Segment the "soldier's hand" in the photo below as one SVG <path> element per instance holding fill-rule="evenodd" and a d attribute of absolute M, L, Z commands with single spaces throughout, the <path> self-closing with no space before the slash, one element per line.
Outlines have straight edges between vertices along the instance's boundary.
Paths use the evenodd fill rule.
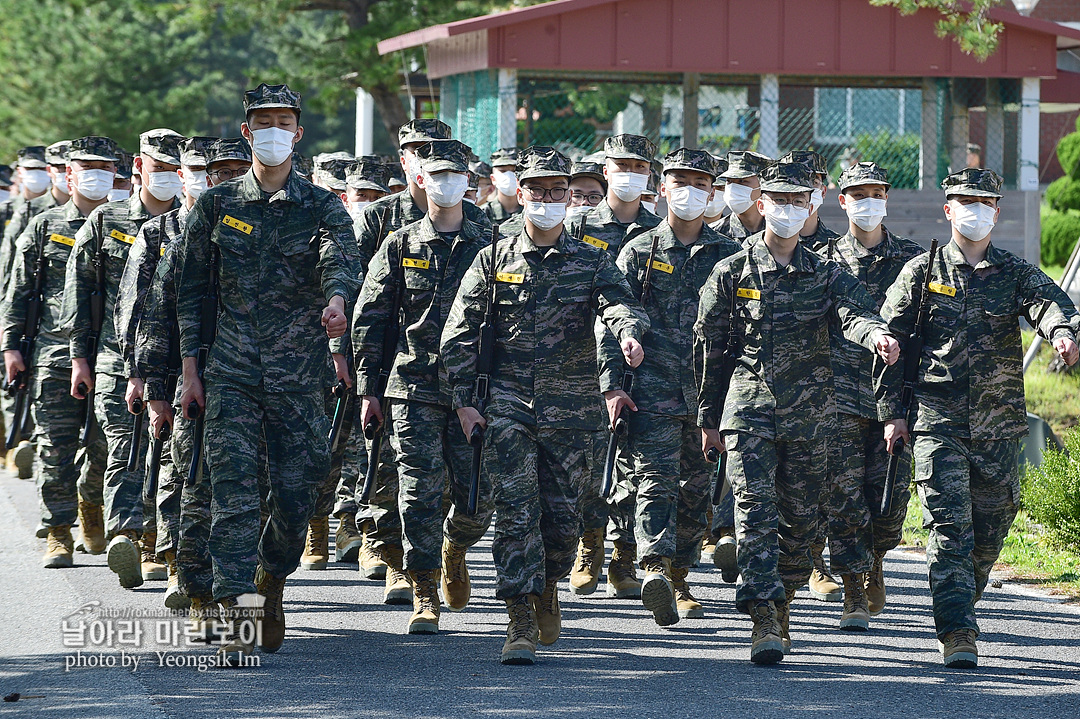
<path fill-rule="evenodd" d="M 614 432 L 615 422 L 624 408 L 628 408 L 632 411 L 636 412 L 637 408 L 635 404 L 628 394 L 620 389 L 603 393 L 609 416 L 609 428 Z"/>
<path fill-rule="evenodd" d="M 472 436 L 473 427 L 477 425 L 483 429 L 486 428 L 486 419 L 473 407 L 463 407 L 456 410 L 464 435 L 467 439 Z"/>
<path fill-rule="evenodd" d="M 144 398 L 145 382 L 141 378 L 129 378 L 125 395 L 125 400 L 130 413 L 135 414 L 134 403 L 137 400 L 141 400 Z"/>
<path fill-rule="evenodd" d="M 722 454 L 726 451 L 725 445 L 718 429 L 709 429 L 701 428 L 702 442 L 702 447 L 703 455 L 708 456 L 711 448 Z"/>
<path fill-rule="evenodd" d="M 332 356 L 335 366 L 336 375 L 338 379 L 344 381 L 347 388 L 352 388 L 353 384 L 353 379 L 348 364 L 347 358 L 342 354 L 333 353 Z"/>
<path fill-rule="evenodd" d="M 328 338 L 335 339 L 342 336 L 348 328 L 348 322 L 344 310 L 344 299 L 336 295 L 322 312 L 321 323 L 325 327 Z"/>
<path fill-rule="evenodd" d="M 366 395 L 362 397 L 361 416 L 361 427 L 367 427 L 373 418 L 380 425 L 384 418 L 380 402 L 378 398 L 374 396 Z"/>
<path fill-rule="evenodd" d="M 25 363 L 20 350 L 4 350 L 4 358 L 7 378 L 9 383 L 13 383 L 17 374 L 26 369 Z"/>
<path fill-rule="evenodd" d="M 71 396 L 80 400 L 86 399 L 86 395 L 80 390 L 80 385 L 85 385 L 87 391 L 94 389 L 94 376 L 92 371 L 86 358 L 72 358 L 72 367 L 70 391 Z"/>
<path fill-rule="evenodd" d="M 1071 339 L 1067 338 L 1059 338 L 1053 342 L 1053 346 L 1063 361 L 1070 366 L 1074 365 L 1080 357 L 1080 349 L 1078 349 L 1077 343 Z"/>
<path fill-rule="evenodd" d="M 203 384 L 197 372 L 197 359 L 193 357 L 185 357 L 183 361 L 183 369 L 182 373 L 183 379 L 180 403 L 181 410 L 187 419 L 196 419 L 189 415 L 188 410 L 190 404 L 194 401 L 201 411 L 205 409 L 205 397 Z"/>
<path fill-rule="evenodd" d="M 910 438 L 909 431 L 906 420 L 902 419 L 894 419 L 886 422 L 884 426 L 884 438 L 886 442 L 886 449 L 889 454 L 893 453 L 895 443 L 897 439 L 903 439 L 904 443 L 910 446 Z"/>
<path fill-rule="evenodd" d="M 895 338 L 888 334 L 879 331 L 876 336 L 874 342 L 879 356 L 890 366 L 894 364 L 898 360 L 900 349 L 899 344 Z"/>
<path fill-rule="evenodd" d="M 639 366 L 643 360 L 644 356 L 644 351 L 637 339 L 631 337 L 622 341 L 621 348 L 626 362 L 631 368 L 635 368 Z"/>
<path fill-rule="evenodd" d="M 154 400 L 147 403 L 147 408 L 152 435 L 158 437 L 162 428 L 167 424 L 172 429 L 174 418 L 173 408 L 168 401 Z"/>

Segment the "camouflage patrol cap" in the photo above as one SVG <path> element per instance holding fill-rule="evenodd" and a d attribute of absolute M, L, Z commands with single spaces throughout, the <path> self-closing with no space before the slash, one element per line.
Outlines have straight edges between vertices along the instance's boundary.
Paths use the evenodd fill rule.
<path fill-rule="evenodd" d="M 314 164 L 312 159 L 305 156 L 295 151 L 292 154 L 292 166 L 297 173 L 306 178 L 311 178 L 314 170 Z"/>
<path fill-rule="evenodd" d="M 384 165 L 389 168 L 390 176 L 387 186 L 389 188 L 406 186 L 404 170 L 398 161 L 394 158 L 389 162 L 384 162 Z"/>
<path fill-rule="evenodd" d="M 252 154 L 249 145 L 245 139 L 241 137 L 234 138 L 221 138 L 214 141 L 206 150 L 206 165 L 231 160 L 252 163 Z"/>
<path fill-rule="evenodd" d="M 415 152 L 422 169 L 430 174 L 438 171 L 468 172 L 468 159 L 471 149 L 459 140 L 433 140 L 417 148 Z"/>
<path fill-rule="evenodd" d="M 491 154 L 490 159 L 490 165 L 494 168 L 506 166 L 516 166 L 519 153 L 518 148 L 500 148 Z"/>
<path fill-rule="evenodd" d="M 12 177 L 13 169 L 8 165 L 0 165 L 0 187 L 9 187 L 12 183 Z"/>
<path fill-rule="evenodd" d="M 643 197 L 654 197 L 658 195 L 658 190 L 660 182 L 660 174 L 655 169 L 651 169 L 649 175 L 649 179 L 645 190 L 642 194 Z"/>
<path fill-rule="evenodd" d="M 114 141 L 107 137 L 99 136 L 87 136 L 71 141 L 68 153 L 68 160 L 102 161 L 120 162 L 119 151 Z"/>
<path fill-rule="evenodd" d="M 603 172 L 603 165 L 599 163 L 583 159 L 573 163 L 571 170 L 572 180 L 581 177 L 587 177 L 597 180 L 600 184 L 606 188 L 607 182 Z"/>
<path fill-rule="evenodd" d="M 726 179 L 742 179 L 755 176 L 761 176 L 765 169 L 774 164 L 772 159 L 762 154 L 750 151 L 730 151 L 727 155 L 728 169 L 721 175 Z"/>
<path fill-rule="evenodd" d="M 663 160 L 663 173 L 675 170 L 685 170 L 699 172 L 707 174 L 714 180 L 718 173 L 714 158 L 707 151 L 703 150 L 680 147 L 667 154 Z"/>
<path fill-rule="evenodd" d="M 523 182 L 528 179 L 544 177 L 565 177 L 569 180 L 572 176 L 572 167 L 570 159 L 550 146 L 530 146 L 519 153 L 518 163 L 515 168 L 519 183 Z"/>
<path fill-rule="evenodd" d="M 827 163 L 823 155 L 813 151 L 796 150 L 789 152 L 778 161 L 781 163 L 798 163 L 806 165 L 811 171 L 819 175 L 828 175 Z"/>
<path fill-rule="evenodd" d="M 805 192 L 812 192 L 814 188 L 814 181 L 813 172 L 805 164 L 793 162 L 789 163 L 776 163 L 763 170 L 760 176 L 761 180 L 761 191 L 766 192 L 792 193 Z"/>
<path fill-rule="evenodd" d="M 468 190 L 479 190 L 479 175 L 475 172 L 470 169 L 467 173 L 467 178 L 468 182 L 467 187 Z"/>
<path fill-rule="evenodd" d="M 50 145 L 45 148 L 45 156 L 46 162 L 50 165 L 65 165 L 67 162 L 67 155 L 71 145 L 71 141 L 63 140 Z"/>
<path fill-rule="evenodd" d="M 166 128 L 159 128 L 142 133 L 139 137 L 140 143 L 139 152 L 165 164 L 180 165 L 180 144 L 185 138 L 178 133 Z"/>
<path fill-rule="evenodd" d="M 843 172 L 839 178 L 838 187 L 842 194 L 850 187 L 865 185 L 882 185 L 887 190 L 892 186 L 888 181 L 888 173 L 885 168 L 873 162 L 860 162 L 852 165 Z"/>
<path fill-rule="evenodd" d="M 445 123 L 436 119 L 426 118 L 412 119 L 400 127 L 398 131 L 398 148 L 403 148 L 408 144 L 429 142 L 433 140 L 449 140 L 452 136 L 451 128 Z"/>
<path fill-rule="evenodd" d="M 723 173 L 727 171 L 729 166 L 726 157 L 720 157 L 713 154 L 713 158 L 716 163 L 717 169 L 717 176 L 714 178 L 713 187 L 723 187 L 727 184 L 726 180 L 723 176 Z"/>
<path fill-rule="evenodd" d="M 1001 189 L 1004 179 L 992 170 L 977 168 L 968 168 L 947 176 L 942 183 L 942 187 L 945 191 L 946 198 L 956 195 L 983 197 L 1002 198 Z"/>
<path fill-rule="evenodd" d="M 270 85 L 262 83 L 253 90 L 249 90 L 244 93 L 244 106 L 245 114 L 249 114 L 253 110 L 265 108 L 286 108 L 293 109 L 299 114 L 301 110 L 301 95 L 289 88 L 286 84 Z"/>
<path fill-rule="evenodd" d="M 219 139 L 215 137 L 195 136 L 182 140 L 179 145 L 181 164 L 185 166 L 194 167 L 206 166 L 208 164 L 207 157 L 208 149 Z"/>
<path fill-rule="evenodd" d="M 488 163 L 481 161 L 470 162 L 469 167 L 471 171 L 482 177 L 488 177 L 493 173 L 493 168 Z"/>
<path fill-rule="evenodd" d="M 121 148 L 118 148 L 117 152 L 119 159 L 117 163 L 117 171 L 116 176 L 121 179 L 130 179 L 132 176 L 134 154 Z"/>
<path fill-rule="evenodd" d="M 47 165 L 45 158 L 45 152 L 46 148 L 43 146 L 29 146 L 20 149 L 17 154 L 17 166 L 29 169 L 44 169 Z"/>
<path fill-rule="evenodd" d="M 631 134 L 621 134 L 609 137 L 605 140 L 604 149 L 606 159 L 636 159 L 651 163 L 657 152 L 656 145 L 644 136 Z"/>
<path fill-rule="evenodd" d="M 351 156 L 343 157 L 338 153 L 329 153 L 316 157 L 314 165 L 317 178 L 322 180 L 329 188 L 338 192 L 345 192 L 347 185 L 346 176 L 347 168 L 355 162 Z"/>
<path fill-rule="evenodd" d="M 359 190 L 374 190 L 386 193 L 389 192 L 387 185 L 391 169 L 376 156 L 363 156 L 354 161 L 346 170 L 346 179 L 348 187 Z"/>

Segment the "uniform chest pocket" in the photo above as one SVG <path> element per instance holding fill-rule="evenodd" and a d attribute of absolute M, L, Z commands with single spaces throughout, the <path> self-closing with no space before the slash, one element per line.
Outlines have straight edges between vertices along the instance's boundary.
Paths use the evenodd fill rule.
<path fill-rule="evenodd" d="M 125 238 L 132 237 L 132 243 L 129 243 L 124 240 L 116 239 L 115 237 L 107 236 L 103 245 L 103 250 L 110 259 L 125 263 L 130 249 L 134 240 L 131 235 L 125 235 Z"/>
<path fill-rule="evenodd" d="M 298 233 L 278 238 L 278 249 L 285 257 L 294 258 L 305 253 L 313 252 L 314 244 L 314 237 L 308 233 Z"/>
<path fill-rule="evenodd" d="M 1010 295 L 997 295 L 990 297 L 986 297 L 983 302 L 983 312 L 993 320 L 1016 320 L 1019 314 L 1018 307 L 1014 296 Z"/>
<path fill-rule="evenodd" d="M 559 286 L 556 290 L 556 297 L 559 303 L 563 305 L 571 305 L 584 304 L 589 302 L 591 298 L 591 288 L 586 286 Z"/>
<path fill-rule="evenodd" d="M 405 287 L 409 290 L 416 292 L 425 292 L 434 290 L 438 283 L 433 273 L 434 269 L 425 270 L 408 268 L 403 268 L 405 280 Z"/>
<path fill-rule="evenodd" d="M 521 308 L 528 302 L 528 291 L 522 280 L 512 281 L 504 281 L 500 280 L 496 282 L 495 294 L 496 304 L 502 306 L 513 309 Z"/>
<path fill-rule="evenodd" d="M 756 323 L 761 321 L 765 315 L 765 304 L 759 292 L 757 298 L 743 297 L 737 297 L 736 304 L 737 316 L 745 320 L 749 320 Z M 757 292 L 756 290 L 751 292 Z"/>
<path fill-rule="evenodd" d="M 803 323 L 816 320 L 824 316 L 830 308 L 830 301 L 823 286 L 818 286 L 795 292 L 792 297 L 792 313 L 798 322 Z"/>

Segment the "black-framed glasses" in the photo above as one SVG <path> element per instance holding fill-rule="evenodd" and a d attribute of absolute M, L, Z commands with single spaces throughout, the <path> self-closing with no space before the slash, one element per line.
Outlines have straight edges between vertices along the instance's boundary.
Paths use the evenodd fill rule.
<path fill-rule="evenodd" d="M 247 169 L 237 169 L 222 168 L 207 173 L 217 184 L 243 175 L 246 173 Z"/>
<path fill-rule="evenodd" d="M 596 206 L 604 199 L 604 195 L 599 193 L 584 193 L 577 191 L 571 193 L 571 195 L 574 202 L 591 206 Z"/>
<path fill-rule="evenodd" d="M 549 199 L 553 202 L 560 202 L 565 201 L 569 189 L 565 187 L 543 188 L 532 186 L 523 186 L 521 188 L 531 201 L 536 202 L 542 202 L 546 199 Z"/>

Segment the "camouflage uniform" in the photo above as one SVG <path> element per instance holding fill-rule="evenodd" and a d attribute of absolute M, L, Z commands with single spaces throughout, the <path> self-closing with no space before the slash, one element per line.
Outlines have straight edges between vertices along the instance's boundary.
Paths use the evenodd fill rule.
<path fill-rule="evenodd" d="M 720 177 L 726 180 L 735 179 L 743 179 L 759 175 L 774 162 L 765 155 L 748 151 L 732 151 L 727 154 L 728 169 Z M 745 243 L 748 237 L 757 234 L 746 228 L 738 216 L 733 210 L 729 215 L 723 218 L 715 229 L 721 234 L 739 242 Z"/>
<path fill-rule="evenodd" d="M 592 328 L 597 315 L 620 340 L 642 337 L 649 324 L 609 254 L 562 233 L 553 248 L 538 248 L 524 231 L 515 238 L 501 240 L 495 253 L 496 283 L 494 369 L 486 412 L 483 466 L 493 486 L 496 516 L 493 550 L 497 576 L 497 598 L 509 600 L 542 593 L 546 583 L 569 575 L 582 525 L 577 502 L 587 475 L 588 437 L 603 425 L 603 407 L 596 378 L 597 345 Z M 454 409 L 474 405 L 478 331 L 490 291 L 492 249 L 483 248 L 463 279 L 442 336 L 443 363 L 450 379 Z M 570 177 L 570 161 L 547 147 L 524 151 L 518 173 L 523 182 L 532 170 Z"/>
<path fill-rule="evenodd" d="M 515 212 L 508 212 L 498 200 L 497 195 L 483 206 L 483 211 L 492 224 L 502 224 L 521 214 L 523 207 L 519 206 Z M 518 158 L 518 152 L 516 148 L 503 148 L 491 154 L 491 168 L 510 166 L 515 166 Z M 519 232 L 521 219 L 518 217 L 518 230 Z"/>
<path fill-rule="evenodd" d="M 1020 498 L 1018 440 L 1027 434 L 1019 317 L 1023 317 L 1046 339 L 1075 338 L 1076 309 L 1066 295 L 1042 271 L 987 241 L 987 257 L 972 268 L 954 241 L 944 246 L 934 260 L 929 297 L 929 311 L 910 427 L 914 444 L 915 480 L 923 509 L 924 526 L 929 530 L 927 558 L 936 630 L 940 639 L 954 630 L 978 630 L 974 608 L 1015 516 Z M 893 333 L 902 338 L 910 334 L 926 279 L 928 254 L 909 261 L 887 293 L 881 312 Z M 950 176 L 943 182 L 947 195 L 1000 197 L 1001 178 L 990 170 L 968 169 Z M 879 393 L 878 416 L 884 420 L 902 417 L 899 399 L 900 363 L 886 372 Z"/>

